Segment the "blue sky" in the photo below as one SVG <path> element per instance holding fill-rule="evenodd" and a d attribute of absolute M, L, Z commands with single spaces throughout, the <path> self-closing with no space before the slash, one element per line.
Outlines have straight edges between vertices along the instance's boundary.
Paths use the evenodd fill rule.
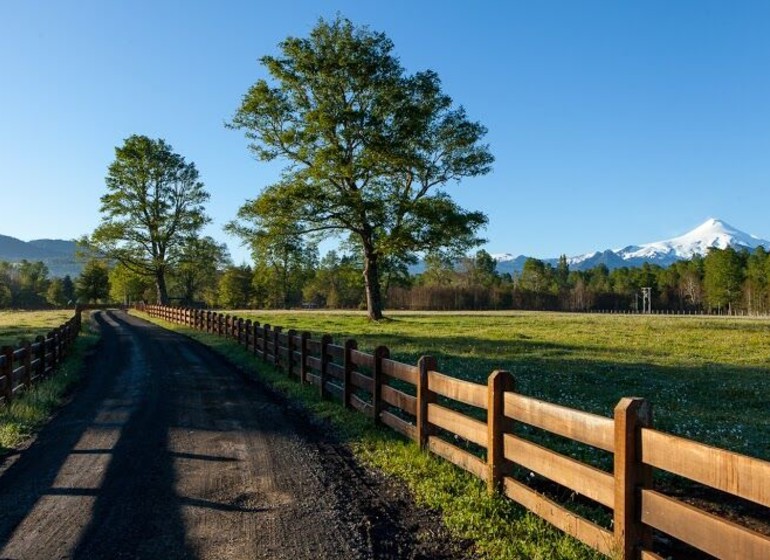
<path fill-rule="evenodd" d="M 493 173 L 447 188 L 464 207 L 484 211 L 489 217 L 486 250 L 547 257 L 657 240 L 680 234 L 714 216 L 754 235 L 770 237 L 770 2 L 649 1 L 645 2 L 435 2 L 431 1 L 267 2 L 137 0 L 133 1 L 61 1 L 0 2 L 0 233 L 21 238 L 73 238 L 92 231 L 99 221 L 99 197 L 105 192 L 104 177 L 117 145 L 133 133 L 163 138 L 197 167 L 212 197 L 208 209 L 214 221 L 206 233 L 228 243 L 237 262 L 248 254 L 221 231 L 242 203 L 277 178 L 279 166 L 255 162 L 241 133 L 223 128 L 249 86 L 265 74 L 257 58 L 274 52 L 284 37 L 306 35 L 320 17 L 332 18 L 338 13 L 390 36 L 404 67 L 410 72 L 430 68 L 439 73 L 446 92 L 489 129 L 487 139 L 496 158 Z"/>

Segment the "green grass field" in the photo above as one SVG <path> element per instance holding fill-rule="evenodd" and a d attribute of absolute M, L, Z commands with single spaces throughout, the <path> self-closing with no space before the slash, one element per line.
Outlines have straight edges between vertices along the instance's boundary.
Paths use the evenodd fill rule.
<path fill-rule="evenodd" d="M 494 369 L 508 369 L 514 374 L 520 393 L 609 417 L 621 396 L 646 397 L 653 405 L 655 426 L 665 431 L 765 459 L 770 459 L 770 346 L 770 320 L 735 318 L 664 316 L 597 315 L 525 312 L 444 314 L 391 313 L 389 322 L 372 323 L 359 313 L 292 312 L 233 312 L 239 316 L 298 330 L 332 334 L 337 341 L 355 337 L 361 349 L 370 350 L 380 344 L 388 346 L 395 359 L 414 364 L 422 353 L 436 356 L 440 372 L 483 383 Z"/>
<path fill-rule="evenodd" d="M 17 345 L 21 339 L 28 339 L 32 342 L 37 335 L 45 335 L 52 329 L 61 325 L 74 316 L 74 310 L 55 310 L 53 311 L 0 311 L 0 346 L 7 345 Z"/>

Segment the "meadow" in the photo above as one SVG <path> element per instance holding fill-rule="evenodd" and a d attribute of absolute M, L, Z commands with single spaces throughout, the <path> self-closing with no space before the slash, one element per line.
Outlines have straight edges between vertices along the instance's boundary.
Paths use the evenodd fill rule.
<path fill-rule="evenodd" d="M 0 346 L 9 345 L 16 346 L 22 338 L 32 341 L 39 335 L 44 335 L 54 328 L 59 326 L 71 318 L 74 312 L 71 308 L 67 310 L 37 311 L 24 311 L 8 310 L 0 311 Z"/>
<path fill-rule="evenodd" d="M 642 396 L 652 402 L 655 426 L 665 431 L 763 459 L 770 459 L 770 321 L 765 319 L 677 316 L 610 315 L 522 312 L 464 313 L 390 313 L 390 320 L 374 324 L 359 313 L 234 311 L 240 317 L 302 331 L 332 334 L 337 341 L 355 337 L 361 349 L 370 350 L 381 344 L 388 346 L 394 359 L 413 364 L 423 353 L 436 356 L 440 372 L 482 383 L 494 369 L 506 369 L 514 374 L 519 393 L 609 417 L 615 405 L 623 396 Z"/>

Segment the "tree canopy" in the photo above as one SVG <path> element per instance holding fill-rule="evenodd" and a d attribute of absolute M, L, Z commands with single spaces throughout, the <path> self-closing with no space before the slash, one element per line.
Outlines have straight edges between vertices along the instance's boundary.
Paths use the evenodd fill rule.
<path fill-rule="evenodd" d="M 257 234 L 279 239 L 289 231 L 299 230 L 302 235 L 349 235 L 361 249 L 369 318 L 381 319 L 380 266 L 391 257 L 403 258 L 411 253 L 435 251 L 445 247 L 466 249 L 478 243 L 477 232 L 487 222 L 483 213 L 463 210 L 441 189 L 448 183 L 489 172 L 493 158 L 487 146 L 480 143 L 487 130 L 481 124 L 469 120 L 463 108 L 454 106 L 450 97 L 442 92 L 438 75 L 430 70 L 408 75 L 393 52 L 393 43 L 384 35 L 339 17 L 331 22 L 320 20 L 308 38 L 288 38 L 280 44 L 281 55 L 261 58 L 272 80 L 259 79 L 247 92 L 229 126 L 244 131 L 257 158 L 268 161 L 278 158 L 288 162 L 281 179 L 242 206 L 230 229 L 248 241 Z"/>
<path fill-rule="evenodd" d="M 133 135 L 125 140 L 123 146 L 116 148 L 116 159 L 109 167 L 106 179 L 107 193 L 101 197 L 101 223 L 86 242 L 106 258 L 117 261 L 133 272 L 153 278 L 157 293 L 157 301 L 162 304 L 169 303 L 165 277 L 169 266 L 177 260 L 186 241 L 196 236 L 209 220 L 202 206 L 209 198 L 194 164 L 186 162 L 184 157 L 173 152 L 171 147 L 162 139 L 153 140 L 145 136 Z"/>

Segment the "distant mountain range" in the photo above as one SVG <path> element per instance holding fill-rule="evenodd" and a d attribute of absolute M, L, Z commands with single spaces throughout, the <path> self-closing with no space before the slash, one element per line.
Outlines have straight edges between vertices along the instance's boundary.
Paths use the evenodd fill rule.
<path fill-rule="evenodd" d="M 761 245 L 770 250 L 770 242 L 741 231 L 719 219 L 709 219 L 686 234 L 671 239 L 638 245 L 631 245 L 615 250 L 608 249 L 567 258 L 571 270 L 587 270 L 601 264 L 606 265 L 609 269 L 640 266 L 645 262 L 666 267 L 679 260 L 689 259 L 696 255 L 705 255 L 710 247 L 724 249 L 730 247 L 737 249 L 745 248 L 751 250 Z M 521 271 L 528 257 L 523 255 L 515 256 L 506 253 L 492 255 L 497 262 L 497 270 L 501 273 L 511 273 Z M 540 259 L 554 266 L 558 263 L 558 258 Z"/>
<path fill-rule="evenodd" d="M 705 255 L 709 247 L 725 248 L 732 247 L 737 249 L 744 248 L 751 250 L 761 245 L 770 250 L 770 241 L 759 238 L 741 231 L 719 219 L 710 219 L 684 235 L 667 240 L 629 246 L 615 250 L 608 249 L 567 258 L 571 270 L 588 270 L 602 263 L 611 269 L 622 267 L 637 267 L 646 262 L 666 267 L 679 260 L 692 258 L 696 254 Z M 79 276 L 83 265 L 75 258 L 76 246 L 75 241 L 43 239 L 26 242 L 0 234 L 0 261 L 19 262 L 24 259 L 31 261 L 42 261 L 48 266 L 51 277 Z M 502 273 L 521 272 L 528 257 L 524 255 L 514 256 L 508 253 L 491 255 L 497 262 L 497 272 Z M 425 267 L 421 263 L 409 268 L 412 274 L 421 272 Z M 558 263 L 558 258 L 540 259 L 554 266 Z"/>
<path fill-rule="evenodd" d="M 83 266 L 75 257 L 76 245 L 74 241 L 47 239 L 34 240 L 27 242 L 8 236 L 0 235 L 0 261 L 19 262 L 23 260 L 44 262 L 49 269 L 50 277 L 63 277 L 69 274 L 72 278 L 79 276 Z"/>

